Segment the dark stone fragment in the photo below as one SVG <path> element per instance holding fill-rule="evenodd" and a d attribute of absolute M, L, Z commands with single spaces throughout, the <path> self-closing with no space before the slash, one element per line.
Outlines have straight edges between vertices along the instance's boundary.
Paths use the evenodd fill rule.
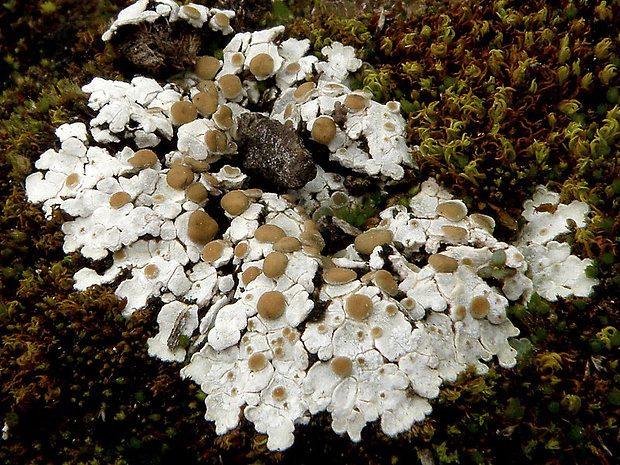
<path fill-rule="evenodd" d="M 334 216 L 324 216 L 316 221 L 317 226 L 326 243 L 322 253 L 326 255 L 330 255 L 345 248 L 350 244 L 351 244 L 357 235 L 361 234 L 362 231 L 343 220 Z"/>
<path fill-rule="evenodd" d="M 238 147 L 238 152 L 243 160 L 243 167 L 253 174 L 262 178 L 274 187 L 297 189 L 302 187 L 316 176 L 316 167 L 311 154 L 304 146 L 297 133 L 292 129 L 278 122 L 258 113 L 244 113 L 238 117 L 235 137 Z"/>
<path fill-rule="evenodd" d="M 193 68 L 198 54 L 202 46 L 200 34 L 196 29 L 182 21 L 169 24 L 167 20 L 160 19 L 152 23 L 144 23 L 137 25 L 126 25 L 119 28 L 111 41 L 118 50 L 121 60 L 129 73 L 139 73 L 149 76 L 164 77 Z"/>
<path fill-rule="evenodd" d="M 373 182 L 370 178 L 366 176 L 362 176 L 354 174 L 350 174 L 345 176 L 344 181 L 344 185 L 347 189 L 350 194 L 354 196 L 362 196 L 370 190 Z"/>
<path fill-rule="evenodd" d="M 220 8 L 234 10 L 236 14 L 234 19 L 236 24 L 232 27 L 236 30 L 234 31 L 252 30 L 261 28 L 260 25 L 271 12 L 273 8 L 272 4 L 272 0 L 220 0 Z"/>

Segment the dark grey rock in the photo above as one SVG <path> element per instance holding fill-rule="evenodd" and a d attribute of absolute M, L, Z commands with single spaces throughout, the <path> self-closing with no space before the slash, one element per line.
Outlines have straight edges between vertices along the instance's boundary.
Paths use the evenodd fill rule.
<path fill-rule="evenodd" d="M 316 176 L 316 167 L 311 154 L 304 146 L 298 134 L 292 129 L 259 113 L 244 113 L 237 118 L 235 137 L 238 147 L 238 152 L 242 160 L 243 168 L 253 174 L 259 176 L 269 183 L 282 188 L 299 189 Z"/>

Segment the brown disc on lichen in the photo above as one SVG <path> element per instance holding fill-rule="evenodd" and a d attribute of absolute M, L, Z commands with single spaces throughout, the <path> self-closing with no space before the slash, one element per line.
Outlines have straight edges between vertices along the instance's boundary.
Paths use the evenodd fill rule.
<path fill-rule="evenodd" d="M 213 19 L 216 24 L 219 28 L 224 29 L 228 28 L 230 24 L 230 18 L 225 14 L 221 12 L 217 12 L 214 16 Z"/>
<path fill-rule="evenodd" d="M 326 145 L 333 140 L 336 134 L 336 126 L 334 121 L 331 117 L 325 116 L 319 116 L 314 122 L 311 132 L 311 137 L 317 142 L 321 144 Z"/>
<path fill-rule="evenodd" d="M 348 109 L 353 112 L 357 112 L 363 110 L 367 107 L 368 103 L 368 99 L 366 96 L 356 93 L 348 94 L 344 101 L 344 106 Z"/>
<path fill-rule="evenodd" d="M 354 270 L 345 268 L 335 267 L 326 270 L 323 274 L 323 278 L 326 283 L 331 284 L 345 284 L 351 282 L 357 278 L 357 274 Z"/>
<path fill-rule="evenodd" d="M 80 181 L 80 177 L 77 173 L 73 173 L 68 175 L 65 179 L 65 185 L 69 188 L 71 189 L 77 187 Z"/>
<path fill-rule="evenodd" d="M 330 364 L 332 369 L 333 373 L 339 376 L 344 377 L 349 376 L 352 370 L 353 365 L 351 360 L 347 357 L 341 356 L 337 356 L 332 359 Z"/>
<path fill-rule="evenodd" d="M 187 199 L 198 204 L 201 204 L 207 200 L 208 196 L 208 192 L 205 186 L 198 182 L 194 182 L 188 186 L 185 192 Z"/>
<path fill-rule="evenodd" d="M 262 294 L 257 303 L 257 311 L 260 316 L 266 319 L 275 319 L 281 316 L 284 312 L 286 304 L 284 295 L 278 291 L 269 291 Z"/>
<path fill-rule="evenodd" d="M 234 177 L 242 176 L 242 171 L 237 167 L 229 165 L 225 165 L 222 169 L 223 173 L 231 178 L 236 178 Z M 246 196 L 247 198 L 247 193 Z"/>
<path fill-rule="evenodd" d="M 360 278 L 360 280 L 363 284 L 367 284 L 371 282 L 373 277 L 374 277 L 374 272 L 371 271 L 366 273 Z"/>
<path fill-rule="evenodd" d="M 205 212 L 199 210 L 191 213 L 188 223 L 188 235 L 189 239 L 196 243 L 205 244 L 213 240 L 219 229 L 218 225 L 212 217 Z"/>
<path fill-rule="evenodd" d="M 197 111 L 196 107 L 192 102 L 186 101 L 178 101 L 172 105 L 170 112 L 173 125 L 178 126 L 194 121 L 197 117 Z"/>
<path fill-rule="evenodd" d="M 390 101 L 386 103 L 386 105 L 387 109 L 392 112 L 399 112 L 400 110 L 400 103 L 397 101 Z"/>
<path fill-rule="evenodd" d="M 284 114 L 284 118 L 288 120 L 293 115 L 293 111 L 295 107 L 292 103 L 290 103 L 285 107 Z M 286 121 L 285 124 L 289 122 L 287 121 Z"/>
<path fill-rule="evenodd" d="M 301 65 L 297 62 L 293 62 L 291 63 L 290 63 L 286 66 L 285 71 L 288 74 L 297 74 L 301 69 Z"/>
<path fill-rule="evenodd" d="M 286 237 L 286 233 L 279 227 L 275 225 L 270 224 L 266 224 L 259 227 L 255 232 L 255 239 L 261 242 L 274 243 L 283 238 Z"/>
<path fill-rule="evenodd" d="M 303 245 L 302 248 L 302 252 L 309 256 L 315 257 L 319 258 L 321 253 L 320 250 L 314 247 L 310 246 Z"/>
<path fill-rule="evenodd" d="M 194 73 L 200 78 L 204 80 L 212 80 L 215 76 L 219 70 L 221 65 L 220 61 L 216 58 L 212 56 L 201 56 L 197 58 L 196 63 L 194 69 Z"/>
<path fill-rule="evenodd" d="M 388 316 L 395 316 L 398 312 L 398 308 L 396 305 L 392 304 L 388 304 L 385 308 L 385 310 Z"/>
<path fill-rule="evenodd" d="M 357 252 L 364 254 L 371 254 L 374 249 L 378 246 L 391 243 L 393 236 L 392 232 L 386 229 L 377 228 L 366 231 L 356 237 L 354 241 L 354 246 Z"/>
<path fill-rule="evenodd" d="M 242 84 L 240 78 L 235 74 L 227 74 L 220 77 L 217 82 L 224 97 L 230 100 L 234 100 L 241 94 L 242 90 Z"/>
<path fill-rule="evenodd" d="M 218 260 L 222 255 L 225 249 L 225 245 L 223 241 L 219 240 L 215 240 L 210 242 L 205 245 L 202 251 L 202 259 L 207 262 L 212 262 Z"/>
<path fill-rule="evenodd" d="M 153 150 L 149 149 L 141 149 L 134 153 L 133 157 L 128 160 L 129 164 L 136 168 L 141 169 L 151 168 L 155 166 L 158 161 L 157 156 Z"/>
<path fill-rule="evenodd" d="M 371 329 L 371 337 L 375 339 L 382 337 L 383 333 L 383 331 L 381 327 L 376 326 Z"/>
<path fill-rule="evenodd" d="M 210 130 L 205 133 L 205 140 L 206 146 L 209 152 L 216 153 L 224 153 L 228 147 L 228 143 L 226 135 L 222 131 L 218 130 Z"/>
<path fill-rule="evenodd" d="M 245 286 L 246 286 L 259 276 L 261 273 L 261 269 L 255 266 L 251 266 L 246 269 L 242 274 L 241 279 L 244 285 Z"/>
<path fill-rule="evenodd" d="M 389 122 L 385 122 L 383 126 L 387 131 L 395 131 L 396 128 L 393 122 L 387 121 Z"/>
<path fill-rule="evenodd" d="M 190 185 L 193 181 L 194 176 L 192 170 L 188 167 L 184 165 L 175 165 L 170 168 L 166 176 L 166 179 L 169 186 L 175 189 L 182 189 Z"/>
<path fill-rule="evenodd" d="M 251 371 L 256 372 L 261 371 L 267 367 L 268 361 L 266 357 L 263 353 L 258 352 L 251 355 L 248 360 L 248 366 Z"/>
<path fill-rule="evenodd" d="M 237 216 L 246 211 L 250 204 L 250 200 L 243 192 L 238 190 L 234 190 L 229 192 L 223 196 L 220 202 L 223 209 L 229 214 L 233 216 Z"/>
<path fill-rule="evenodd" d="M 208 173 L 205 173 L 202 177 L 204 181 L 208 182 L 206 183 L 213 187 L 218 187 L 220 183 L 219 182 L 214 176 Z"/>
<path fill-rule="evenodd" d="M 456 226 L 445 225 L 441 228 L 446 238 L 454 242 L 466 242 L 468 235 L 468 231 L 464 228 Z"/>
<path fill-rule="evenodd" d="M 144 273 L 147 278 L 152 279 L 156 278 L 159 274 L 159 270 L 157 266 L 153 264 L 148 264 L 144 269 Z"/>
<path fill-rule="evenodd" d="M 451 257 L 444 255 L 440 253 L 429 255 L 428 262 L 437 272 L 442 273 L 451 273 L 455 271 L 458 267 L 458 261 Z"/>
<path fill-rule="evenodd" d="M 371 311 L 373 306 L 372 300 L 368 296 L 361 294 L 353 294 L 348 298 L 346 302 L 345 309 L 348 315 L 352 318 L 357 320 L 361 320 L 367 317 Z"/>
<path fill-rule="evenodd" d="M 249 248 L 248 243 L 246 242 L 241 242 L 236 245 L 234 249 L 234 253 L 235 257 L 240 258 L 242 258 L 246 256 L 248 252 Z"/>
<path fill-rule="evenodd" d="M 417 305 L 416 301 L 413 298 L 407 297 L 403 299 L 402 299 L 400 303 L 406 310 L 411 311 L 415 309 Z"/>
<path fill-rule="evenodd" d="M 216 97 L 219 95 L 219 91 L 217 87 L 213 81 L 211 80 L 204 80 L 196 84 L 196 88 L 201 92 L 203 92 L 207 93 Z"/>
<path fill-rule="evenodd" d="M 319 252 L 322 251 L 325 246 L 325 242 L 323 238 L 320 233 L 311 231 L 305 231 L 300 234 L 300 242 L 305 246 L 311 247 Z"/>
<path fill-rule="evenodd" d="M 298 337 L 298 333 L 290 327 L 286 326 L 282 331 L 283 336 L 288 339 L 288 340 L 291 344 L 295 343 Z"/>
<path fill-rule="evenodd" d="M 245 193 L 248 197 L 249 198 L 253 200 L 257 200 L 261 198 L 263 194 L 262 190 L 258 188 L 252 188 L 244 190 Z"/>
<path fill-rule="evenodd" d="M 209 171 L 210 167 L 209 163 L 205 160 L 198 160 L 194 158 L 190 157 L 185 157 L 182 164 L 188 167 L 195 172 L 204 172 Z"/>
<path fill-rule="evenodd" d="M 458 200 L 450 200 L 439 203 L 436 208 L 436 213 L 452 221 L 457 222 L 461 220 L 466 217 L 467 213 L 467 207 L 462 201 Z"/>
<path fill-rule="evenodd" d="M 336 192 L 331 196 L 332 206 L 335 208 L 341 208 L 345 207 L 350 203 L 350 199 L 348 195 L 343 192 L 338 191 L 340 192 Z"/>
<path fill-rule="evenodd" d="M 280 252 L 275 252 L 268 254 L 265 258 L 263 264 L 263 274 L 269 278 L 276 278 L 282 275 L 285 271 L 288 264 L 288 259 L 286 255 Z"/>
<path fill-rule="evenodd" d="M 127 204 L 131 202 L 131 196 L 126 192 L 121 191 L 115 193 L 110 197 L 109 202 L 110 207 L 117 209 L 122 207 Z"/>
<path fill-rule="evenodd" d="M 457 320 L 462 320 L 466 317 L 467 311 L 467 309 L 462 305 L 457 305 L 453 310 L 453 317 Z"/>
<path fill-rule="evenodd" d="M 200 11 L 190 5 L 185 5 L 181 6 L 180 11 L 188 17 L 192 19 L 200 19 L 201 15 Z"/>
<path fill-rule="evenodd" d="M 252 58 L 249 65 L 250 72 L 255 76 L 260 79 L 266 78 L 270 76 L 274 71 L 275 64 L 273 58 L 269 54 L 265 53 L 259 53 Z"/>
<path fill-rule="evenodd" d="M 217 97 L 207 92 L 199 92 L 192 97 L 192 102 L 195 106 L 198 112 L 203 116 L 211 116 L 217 109 L 218 105 L 218 101 Z"/>
<path fill-rule="evenodd" d="M 310 219 L 306 219 L 303 223 L 303 228 L 305 232 L 310 232 L 317 233 L 320 231 L 319 230 L 318 226 L 314 220 Z"/>
<path fill-rule="evenodd" d="M 395 280 L 392 274 L 385 270 L 379 270 L 375 272 L 373 279 L 375 283 L 378 287 L 392 297 L 398 293 L 398 284 Z"/>
<path fill-rule="evenodd" d="M 232 110 L 226 105 L 220 105 L 216 112 L 213 116 L 213 120 L 218 128 L 222 130 L 226 130 L 230 129 L 233 125 L 233 119 Z"/>
<path fill-rule="evenodd" d="M 314 82 L 305 82 L 296 89 L 293 94 L 293 98 L 298 104 L 304 101 L 308 95 L 316 86 Z"/>
<path fill-rule="evenodd" d="M 477 319 L 481 319 L 487 316 L 490 310 L 490 304 L 487 298 L 483 296 L 475 296 L 470 302 L 469 311 L 472 316 Z"/>
<path fill-rule="evenodd" d="M 476 213 L 470 214 L 470 219 L 474 222 L 476 226 L 487 231 L 487 232 L 492 233 L 495 227 L 495 220 L 491 217 L 487 215 Z"/>
<path fill-rule="evenodd" d="M 282 386 L 276 386 L 272 391 L 272 396 L 274 400 L 278 401 L 282 401 L 286 399 L 287 397 L 287 393 L 286 389 Z"/>
<path fill-rule="evenodd" d="M 273 248 L 277 251 L 286 253 L 290 253 L 301 250 L 302 245 L 298 238 L 287 236 L 280 239 L 275 242 Z"/>
<path fill-rule="evenodd" d="M 245 61 L 245 57 L 243 53 L 239 52 L 236 52 L 230 55 L 230 62 L 233 66 L 238 68 L 242 66 L 243 65 Z"/>

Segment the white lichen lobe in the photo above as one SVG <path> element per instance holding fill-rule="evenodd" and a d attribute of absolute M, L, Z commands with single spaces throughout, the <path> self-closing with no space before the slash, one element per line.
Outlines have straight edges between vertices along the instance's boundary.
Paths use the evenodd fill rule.
<path fill-rule="evenodd" d="M 322 255 L 326 243 L 313 220 L 353 203 L 341 176 L 317 167 L 317 176 L 304 187 L 285 196 L 248 187 L 248 177 L 240 170 L 232 130 L 246 106 L 269 101 L 264 114 L 311 137 L 342 167 L 384 180 L 398 179 L 415 167 L 405 140 L 405 121 L 396 102 L 380 104 L 363 91 L 349 89 L 346 78 L 362 66 L 353 49 L 336 42 L 322 50 L 326 62 L 308 54 L 309 40 L 283 39 L 284 27 L 235 34 L 224 49 L 222 63 L 212 60 L 214 82 L 197 81 L 198 69 L 188 70 L 183 86 L 136 76 L 130 83 L 96 78 L 83 88 L 96 115 L 89 123 L 65 124 L 56 130 L 61 148 L 42 153 L 26 183 L 27 196 L 49 216 L 56 207 L 73 217 L 63 224 L 64 249 L 110 265 L 101 274 L 87 267 L 75 273 L 75 289 L 117 282 L 116 295 L 126 300 L 125 316 L 159 301 L 158 333 L 148 341 L 148 353 L 165 361 L 185 362 L 181 374 L 199 384 L 205 395 L 206 419 L 214 422 L 218 435 L 236 428 L 241 414 L 267 436 L 270 450 L 283 450 L 293 445 L 295 428 L 320 411 L 329 412 L 333 430 L 359 442 L 365 424 L 379 420 L 383 433 L 394 437 L 426 417 L 444 382 L 451 383 L 470 366 L 483 375 L 494 358 L 503 369 L 515 366 L 517 353 L 509 340 L 520 333 L 505 313 L 511 301 L 527 302 L 535 292 L 546 299 L 589 295 L 596 282 L 584 273 L 591 261 L 575 257 L 560 237 L 586 225 L 588 208 L 583 202 L 559 203 L 559 196 L 541 186 L 524 206 L 525 225 L 516 243 L 508 244 L 493 237 L 494 219 L 469 210 L 434 180 L 425 181 L 408 206 L 398 205 L 381 211 L 379 225 L 356 236 L 346 248 L 329 257 Z M 165 17 L 229 34 L 232 13 L 191 4 L 180 7 L 170 0 L 138 1 L 123 11 L 103 37 L 107 41 L 119 27 Z M 178 119 L 174 105 L 182 101 L 191 113 L 190 120 Z M 159 146 L 164 138 L 173 149 L 165 153 Z M 226 81 L 239 87 L 229 95 Z"/>

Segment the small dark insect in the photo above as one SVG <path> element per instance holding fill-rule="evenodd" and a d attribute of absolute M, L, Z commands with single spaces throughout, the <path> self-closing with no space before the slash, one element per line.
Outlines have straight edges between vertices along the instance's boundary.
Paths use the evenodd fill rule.
<path fill-rule="evenodd" d="M 535 208 L 534 212 L 541 213 L 541 212 L 554 213 L 557 209 L 557 205 L 556 205 L 549 203 L 544 203 Z"/>
<path fill-rule="evenodd" d="M 337 125 L 344 124 L 347 119 L 348 109 L 342 103 L 338 102 L 336 102 L 334 106 L 334 110 L 333 119 L 334 121 Z"/>
<path fill-rule="evenodd" d="M 171 350 L 175 350 L 179 344 L 179 340 L 181 336 L 187 320 L 188 315 L 188 311 L 182 311 L 177 317 L 173 325 L 173 327 L 169 336 L 166 343 L 167 347 Z"/>
<path fill-rule="evenodd" d="M 146 23 L 138 25 L 127 25 L 120 28 L 111 42 L 116 46 L 122 61 L 130 68 L 130 72 L 137 72 L 148 75 L 157 76 L 167 76 L 174 73 L 182 72 L 193 66 L 201 47 L 201 37 L 193 28 L 180 23 L 172 25 L 162 19 L 151 23 Z"/>

